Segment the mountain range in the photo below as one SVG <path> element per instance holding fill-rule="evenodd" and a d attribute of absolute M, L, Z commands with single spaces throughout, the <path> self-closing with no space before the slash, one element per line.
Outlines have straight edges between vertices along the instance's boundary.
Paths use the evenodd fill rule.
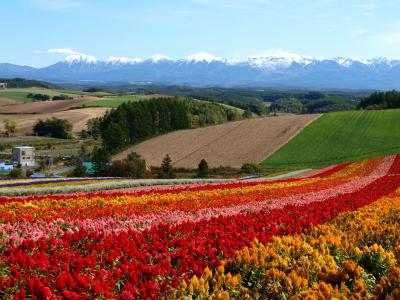
<path fill-rule="evenodd" d="M 0 77 L 19 77 L 44 80 L 55 82 L 94 82 L 111 83 L 115 82 L 134 83 L 154 83 L 205 86 L 221 86 L 230 87 L 234 86 L 288 88 L 354 89 L 400 89 L 400 59 L 381 58 L 362 60 L 341 57 L 337 58 L 322 58 L 303 56 L 286 53 L 280 53 L 275 55 L 255 56 L 236 60 L 216 57 L 203 52 L 180 59 L 172 59 L 162 55 L 156 55 L 146 60 L 112 57 L 105 61 L 101 61 L 94 57 L 82 54 L 75 54 L 68 56 L 62 61 L 46 67 L 38 68 L 0 63 Z"/>

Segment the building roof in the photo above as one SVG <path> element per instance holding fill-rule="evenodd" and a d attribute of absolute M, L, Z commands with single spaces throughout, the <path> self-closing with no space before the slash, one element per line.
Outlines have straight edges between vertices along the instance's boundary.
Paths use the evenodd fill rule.
<path fill-rule="evenodd" d="M 32 149 L 35 147 L 29 146 L 17 146 L 12 148 L 16 149 Z"/>

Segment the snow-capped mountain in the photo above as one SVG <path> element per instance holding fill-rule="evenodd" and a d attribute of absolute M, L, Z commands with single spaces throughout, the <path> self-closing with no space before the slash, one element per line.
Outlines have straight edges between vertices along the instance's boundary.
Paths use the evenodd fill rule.
<path fill-rule="evenodd" d="M 400 89 L 400 60 L 387 58 L 379 58 L 363 60 L 344 57 L 328 58 L 304 56 L 282 52 L 271 55 L 254 56 L 241 59 L 231 59 L 214 56 L 205 52 L 199 52 L 180 59 L 174 59 L 158 54 L 147 59 L 118 57 L 111 57 L 107 60 L 100 60 L 93 56 L 81 54 L 74 54 L 67 56 L 64 60 L 50 66 L 42 68 L 36 68 L 6 64 L 0 64 L 0 77 L 24 77 L 58 82 L 63 81 L 73 82 L 81 81 L 122 82 L 149 82 L 169 84 L 184 84 L 202 86 L 245 86 L 270 87 L 361 89 Z"/>

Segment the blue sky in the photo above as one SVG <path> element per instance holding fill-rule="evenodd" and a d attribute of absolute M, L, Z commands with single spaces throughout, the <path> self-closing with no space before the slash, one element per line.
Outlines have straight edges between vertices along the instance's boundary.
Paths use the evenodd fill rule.
<path fill-rule="evenodd" d="M 0 13 L 0 26 L 2 30 L 0 53 L 0 62 L 6 62 L 36 66 L 45 66 L 60 60 L 69 53 L 77 52 L 95 56 L 100 59 L 106 59 L 111 56 L 134 58 L 147 58 L 155 54 L 162 54 L 174 58 L 181 58 L 200 51 L 205 51 L 216 56 L 238 58 L 282 51 L 311 56 L 333 57 L 340 56 L 359 58 L 367 58 L 387 56 L 396 58 L 400 57 L 400 0 L 216 0 L 55 0 L 14 0 L 2 2 Z"/>

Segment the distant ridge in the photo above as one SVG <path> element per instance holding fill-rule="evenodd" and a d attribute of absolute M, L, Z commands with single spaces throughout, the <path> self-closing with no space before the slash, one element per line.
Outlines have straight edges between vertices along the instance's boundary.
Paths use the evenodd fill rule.
<path fill-rule="evenodd" d="M 205 52 L 200 52 L 181 59 L 174 59 L 159 54 L 147 59 L 118 57 L 111 57 L 105 61 L 100 60 L 93 56 L 81 54 L 74 54 L 55 64 L 41 68 L 37 68 L 7 64 L 0 64 L 0 77 L 20 77 L 46 80 L 56 82 L 66 81 L 70 82 L 85 81 L 112 82 L 147 82 L 169 84 L 208 86 L 231 86 L 308 88 L 351 89 L 400 89 L 400 59 L 383 58 L 367 59 L 362 60 L 342 57 L 332 58 L 325 58 L 304 56 L 282 52 L 272 55 L 248 57 L 243 59 L 231 59 L 214 56 Z"/>

